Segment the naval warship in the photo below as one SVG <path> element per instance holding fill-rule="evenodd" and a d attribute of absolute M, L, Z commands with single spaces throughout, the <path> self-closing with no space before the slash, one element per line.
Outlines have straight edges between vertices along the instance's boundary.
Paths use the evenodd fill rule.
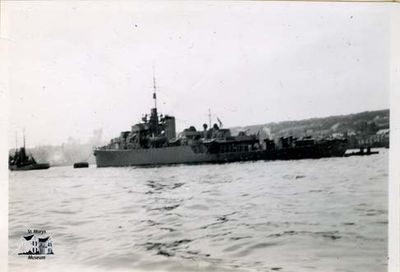
<path fill-rule="evenodd" d="M 230 130 L 223 128 L 221 123 L 215 124 L 211 127 L 211 123 L 203 125 L 203 129 L 199 131 L 193 126 L 185 129 L 176 136 L 175 120 L 174 116 L 158 114 L 157 107 L 156 89 L 155 78 L 154 82 L 153 93 L 154 105 L 149 116 L 145 114 L 141 122 L 132 126 L 131 130 L 121 132 L 119 137 L 112 139 L 107 145 L 95 148 L 94 152 L 97 167 L 145 166 L 175 164 L 220 163 L 243 161 L 268 160 L 284 160 L 329 157 L 340 157 L 345 154 L 348 142 L 344 139 L 326 139 L 316 140 L 310 137 L 297 138 L 293 137 L 282 137 L 278 139 L 261 139 L 259 135 L 252 134 L 248 135 L 245 131 L 233 136 Z"/>

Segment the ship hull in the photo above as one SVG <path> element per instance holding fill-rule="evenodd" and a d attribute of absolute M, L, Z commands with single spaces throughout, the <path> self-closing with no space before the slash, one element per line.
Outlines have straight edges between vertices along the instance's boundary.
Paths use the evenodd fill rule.
<path fill-rule="evenodd" d="M 95 150 L 96 163 L 97 167 L 112 167 L 135 166 L 167 165 L 170 164 L 187 164 L 210 163 L 220 163 L 241 161 L 270 160 L 287 160 L 329 157 L 341 157 L 345 154 L 346 148 L 346 144 L 342 142 L 329 141 L 329 142 L 319 144 L 308 147 L 289 148 L 278 150 L 267 151 L 263 150 L 242 152 L 220 153 L 213 154 L 209 153 L 195 153 L 190 146 L 179 146 L 159 148 L 123 150 L 113 149 Z"/>
<path fill-rule="evenodd" d="M 170 164 L 187 164 L 210 163 L 218 163 L 239 161 L 256 160 L 263 159 L 265 154 L 261 151 L 247 152 L 223 153 L 216 154 L 204 153 L 195 153 L 190 146 L 175 146 L 177 147 L 153 148 L 149 149 L 127 150 L 96 150 L 95 153 L 97 167 L 110 167 L 133 166 L 163 165 Z"/>
<path fill-rule="evenodd" d="M 36 163 L 38 164 L 33 164 L 22 166 L 11 165 L 9 166 L 9 170 L 14 171 L 20 171 L 37 170 L 42 170 L 50 168 L 50 165 L 47 163 Z"/>
<path fill-rule="evenodd" d="M 347 149 L 347 142 L 344 140 L 331 140 L 325 141 L 320 143 L 309 146 L 303 147 L 297 147 L 279 150 L 277 152 L 275 159 L 282 160 L 305 159 L 314 159 L 330 157 L 343 157 Z"/>

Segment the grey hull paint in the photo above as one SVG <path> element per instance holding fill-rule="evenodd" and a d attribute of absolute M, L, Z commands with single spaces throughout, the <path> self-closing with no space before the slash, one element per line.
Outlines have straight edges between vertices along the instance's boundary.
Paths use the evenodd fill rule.
<path fill-rule="evenodd" d="M 311 147 L 293 148 L 271 151 L 268 152 L 264 150 L 243 152 L 221 153 L 214 154 L 206 153 L 197 153 L 189 146 L 179 146 L 160 148 L 156 148 L 127 150 L 113 149 L 95 150 L 96 161 L 97 167 L 111 167 L 134 166 L 177 164 L 215 163 L 256 160 L 282 160 L 305 159 L 328 157 L 342 157 L 346 150 L 346 145 L 342 143 L 334 142 L 329 144 L 315 145 Z"/>
<path fill-rule="evenodd" d="M 98 167 L 120 166 L 124 166 L 168 164 L 193 163 L 211 162 L 217 160 L 217 155 L 215 155 L 204 153 L 195 153 L 190 146 L 178 146 L 174 147 L 159 148 L 148 149 L 126 150 L 95 150 L 96 159 L 96 163 Z"/>
<path fill-rule="evenodd" d="M 236 161 L 259 160 L 263 157 L 264 152 L 260 151 L 225 153 L 221 154 L 199 153 L 195 153 L 190 146 L 176 146 L 174 147 L 157 148 L 128 150 L 96 150 L 95 153 L 97 167 L 110 167 L 133 166 L 158 165 L 173 164 L 185 164 L 208 163 L 233 162 Z"/>

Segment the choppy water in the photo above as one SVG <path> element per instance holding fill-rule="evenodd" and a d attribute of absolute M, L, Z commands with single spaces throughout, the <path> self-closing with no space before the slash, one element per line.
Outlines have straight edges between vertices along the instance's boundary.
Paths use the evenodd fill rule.
<path fill-rule="evenodd" d="M 387 267 L 387 216 L 388 150 L 381 149 L 380 154 L 371 156 L 312 160 L 236 163 L 217 165 L 179 166 L 152 168 L 104 168 L 74 169 L 70 167 L 55 167 L 48 170 L 10 173 L 9 214 L 9 261 L 10 271 L 55 271 L 75 269 L 85 270 L 96 269 L 104 271 L 122 270 L 215 271 L 385 271 Z M 55 255 L 42 260 L 28 260 L 26 256 L 17 256 L 19 243 L 28 228 L 45 229 L 52 236 Z"/>

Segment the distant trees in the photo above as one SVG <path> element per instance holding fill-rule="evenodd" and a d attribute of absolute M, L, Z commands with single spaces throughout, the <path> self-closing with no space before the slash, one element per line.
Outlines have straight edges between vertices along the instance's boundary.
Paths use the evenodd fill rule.
<path fill-rule="evenodd" d="M 354 130 L 359 134 L 364 135 L 371 135 L 376 134 L 376 133 L 379 129 L 377 125 L 376 125 L 374 121 L 370 121 L 363 120 L 355 122 L 354 126 Z"/>
<path fill-rule="evenodd" d="M 382 110 L 378 111 L 372 111 L 346 115 L 333 116 L 322 118 L 317 118 L 295 121 L 287 121 L 276 123 L 272 123 L 260 125 L 255 125 L 243 128 L 246 129 L 250 129 L 250 133 L 255 133 L 264 127 L 268 127 L 275 138 L 290 135 L 297 137 L 306 136 L 318 136 L 322 137 L 331 135 L 335 133 L 343 134 L 343 136 L 350 134 L 362 135 L 363 136 L 373 135 L 381 129 L 389 128 L 389 110 Z"/>

